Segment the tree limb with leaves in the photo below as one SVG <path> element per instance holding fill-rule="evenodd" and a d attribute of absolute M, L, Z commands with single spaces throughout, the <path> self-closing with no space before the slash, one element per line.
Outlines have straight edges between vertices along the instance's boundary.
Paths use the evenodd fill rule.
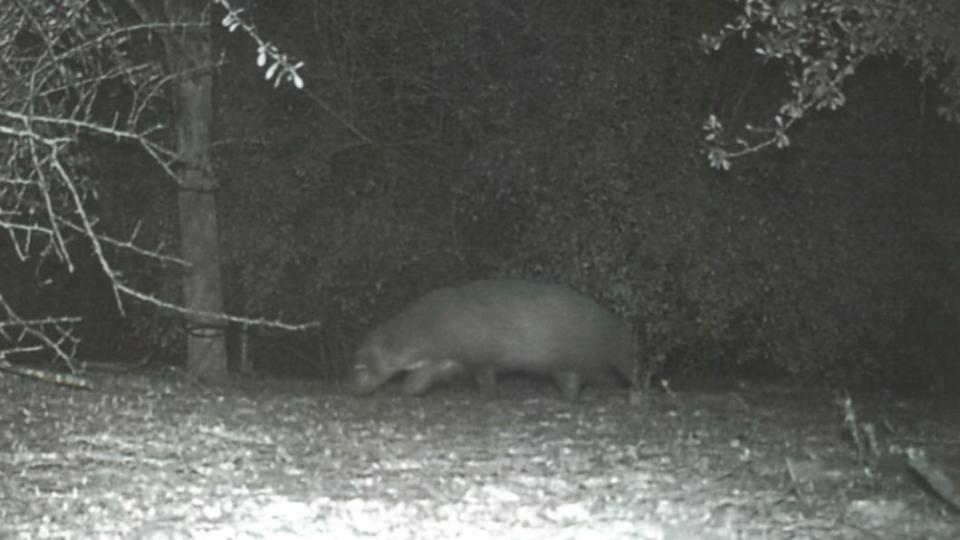
<path fill-rule="evenodd" d="M 790 144 L 789 130 L 809 113 L 825 109 L 835 110 L 846 105 L 845 83 L 870 58 L 896 55 L 919 67 L 920 78 L 937 80 L 945 101 L 937 111 L 948 122 L 960 123 L 960 25 L 960 2 L 952 0 L 732 0 L 739 6 L 738 15 L 715 34 L 702 36 L 701 43 L 706 52 L 719 50 L 732 38 L 748 40 L 755 45 L 753 50 L 762 62 L 782 64 L 791 92 L 765 125 L 745 125 L 741 133 L 730 134 L 716 114 L 710 115 L 703 126 L 710 166 L 727 171 L 734 159 L 771 147 L 784 148 Z"/>

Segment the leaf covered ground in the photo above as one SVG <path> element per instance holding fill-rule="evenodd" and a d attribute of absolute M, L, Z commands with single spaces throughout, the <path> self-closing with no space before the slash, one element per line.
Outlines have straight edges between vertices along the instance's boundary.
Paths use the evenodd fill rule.
<path fill-rule="evenodd" d="M 94 390 L 76 390 L 0 372 L 0 538 L 143 538 L 154 539 L 233 538 L 549 539 L 960 538 L 960 515 L 907 464 L 907 449 L 923 450 L 926 462 L 951 485 L 960 479 L 960 407 L 944 402 L 837 396 L 824 390 L 744 385 L 683 391 L 652 391 L 641 397 L 590 392 L 576 402 L 563 401 L 549 385 L 508 382 L 496 399 L 468 387 L 450 386 L 418 399 L 389 391 L 358 400 L 339 388 L 296 382 L 247 380 L 222 389 L 203 386 L 178 377 L 105 375 L 94 379 Z"/>

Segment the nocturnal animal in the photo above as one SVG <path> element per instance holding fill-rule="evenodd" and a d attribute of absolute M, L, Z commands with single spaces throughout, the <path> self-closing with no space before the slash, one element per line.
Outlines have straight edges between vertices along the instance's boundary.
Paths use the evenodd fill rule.
<path fill-rule="evenodd" d="M 355 395 L 369 395 L 394 377 L 403 377 L 403 391 L 409 395 L 423 395 L 436 385 L 461 376 L 473 377 L 482 388 L 495 392 L 498 374 L 513 372 L 552 377 L 564 397 L 575 399 L 584 385 L 608 386 L 614 383 L 631 384 L 635 349 L 630 328 L 622 319 L 589 297 L 565 286 L 541 282 L 511 279 L 492 279 L 472 282 L 464 285 L 437 289 L 416 300 L 395 316 L 368 333 L 356 351 L 352 387 Z"/>

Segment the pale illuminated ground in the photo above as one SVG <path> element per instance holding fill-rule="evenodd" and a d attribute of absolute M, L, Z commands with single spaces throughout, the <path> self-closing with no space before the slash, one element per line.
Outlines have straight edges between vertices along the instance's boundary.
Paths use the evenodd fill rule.
<path fill-rule="evenodd" d="M 667 393 L 659 390 L 632 401 L 625 392 L 604 395 L 589 391 L 579 402 L 562 401 L 551 386 L 507 381 L 497 399 L 466 386 L 445 387 L 423 398 L 402 397 L 391 390 L 356 400 L 340 389 L 302 383 L 244 382 L 227 389 L 205 388 L 177 376 L 100 376 L 93 392 L 70 389 L 9 374 L 0 377 L 0 538 L 276 538 L 507 539 L 960 538 L 960 517 L 906 466 L 905 448 L 923 448 L 939 472 L 960 480 L 960 409 L 947 402 L 902 401 L 854 396 L 849 409 L 826 391 L 742 385 Z M 873 425 L 879 451 L 859 455 L 843 415 L 851 410 L 858 425 Z"/>

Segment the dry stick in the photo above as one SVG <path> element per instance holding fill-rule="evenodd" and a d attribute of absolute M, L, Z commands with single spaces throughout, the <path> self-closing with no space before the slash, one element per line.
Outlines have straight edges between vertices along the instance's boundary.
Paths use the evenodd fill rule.
<path fill-rule="evenodd" d="M 119 291 L 148 304 L 184 315 L 254 326 L 273 328 L 290 331 L 301 331 L 321 326 L 322 322 L 318 320 L 296 324 L 285 323 L 281 321 L 263 318 L 249 318 L 223 313 L 189 309 L 160 299 L 132 288 L 119 281 L 114 284 Z"/>
<path fill-rule="evenodd" d="M 797 473 L 792 458 L 791 460 L 788 456 L 785 461 L 786 468 L 790 484 L 790 490 L 797 498 L 802 503 L 806 503 L 806 501 L 800 485 L 801 479 Z"/>
<path fill-rule="evenodd" d="M 37 347 L 20 347 L 10 350 L 0 351 L 0 359 L 4 370 L 61 384 L 84 388 L 93 388 L 85 380 L 73 374 L 55 374 L 44 371 L 10 364 L 5 357 L 12 352 L 28 352 L 38 350 L 50 350 L 72 371 L 77 372 L 74 362 L 77 340 L 70 334 L 69 330 L 61 327 L 60 323 L 76 324 L 80 322 L 80 317 L 70 317 L 48 318 L 36 320 L 24 319 L 16 313 L 0 293 L 0 305 L 6 313 L 8 320 L 0 322 L 0 333 L 6 334 L 4 328 L 10 326 L 20 327 L 20 335 L 16 341 L 21 341 L 26 334 L 42 343 Z M 41 329 L 46 326 L 52 326 L 61 335 L 57 341 L 53 339 Z M 72 345 L 72 349 L 69 353 L 61 346 L 65 342 Z"/>
<path fill-rule="evenodd" d="M 138 246 L 135 242 L 142 223 L 138 221 L 131 235 L 129 240 L 119 240 L 104 234 L 97 234 L 98 240 L 103 244 L 107 244 L 120 249 L 129 251 L 142 256 L 158 260 L 160 263 L 173 264 L 186 268 L 192 267 L 187 261 L 177 257 L 161 253 L 161 247 L 155 250 L 151 250 Z M 83 233 L 84 229 L 80 226 L 76 224 L 58 216 L 57 218 L 59 223 L 67 228 L 79 233 Z"/>
<path fill-rule="evenodd" d="M 56 226 L 54 217 L 56 213 L 49 193 L 50 185 L 43 172 L 43 168 L 37 155 L 36 144 L 37 139 L 31 137 L 26 140 L 29 147 L 35 171 L 39 178 L 38 184 L 39 190 L 44 200 L 44 208 L 47 214 L 47 218 L 51 224 L 52 236 L 56 250 L 61 258 L 65 263 L 72 274 L 73 271 L 73 264 L 66 247 L 66 243 L 63 238 L 59 230 Z M 38 139 L 50 147 L 52 152 L 51 158 L 55 164 L 56 147 L 53 143 L 49 143 L 44 139 Z M 32 132 L 31 126 L 27 125 L 26 129 Z"/>
<path fill-rule="evenodd" d="M 67 354 L 59 345 L 59 343 L 54 341 L 44 333 L 37 330 L 31 325 L 27 324 L 22 326 L 22 331 L 39 340 L 46 345 L 48 349 L 54 351 L 58 358 L 64 360 L 70 367 L 72 359 L 71 355 Z M 25 321 L 12 308 L 1 293 L 0 295 L 0 305 L 6 313 L 9 319 L 16 321 Z M 79 318 L 75 319 L 79 322 Z"/>
<path fill-rule="evenodd" d="M 960 512 L 960 491 L 949 477 L 938 467 L 929 461 L 924 450 L 912 447 L 907 449 L 908 466 L 921 477 L 934 492 L 939 496 L 956 512 Z"/>
<path fill-rule="evenodd" d="M 103 251 L 102 245 L 93 229 L 93 225 L 83 206 L 83 202 L 71 178 L 57 158 L 57 148 L 52 148 L 53 166 L 59 175 L 61 180 L 72 196 L 75 212 L 79 215 L 86 236 L 92 244 L 94 252 L 100 265 L 113 284 L 116 279 L 116 272 L 107 260 Z M 112 289 L 117 307 L 121 315 L 125 315 L 125 310 L 119 292 L 115 286 Z M 51 216 L 51 224 L 57 231 L 55 218 Z"/>
<path fill-rule="evenodd" d="M 5 117 L 22 122 L 35 122 L 76 129 L 111 136 L 117 139 L 136 142 L 146 151 L 163 170 L 179 187 L 182 183 L 177 175 L 170 165 L 176 160 L 176 155 L 171 151 L 149 140 L 148 136 L 153 132 L 163 128 L 160 126 L 138 133 L 85 121 L 68 118 L 61 118 L 38 115 L 25 115 L 0 108 L 0 117 Z M 70 137 L 45 138 L 32 131 L 24 131 L 16 130 L 0 125 L 0 133 L 39 141 L 49 146 L 54 143 L 73 142 Z"/>
<path fill-rule="evenodd" d="M 74 374 L 66 373 L 56 373 L 44 370 L 22 366 L 13 365 L 0 356 L 0 370 L 23 376 L 30 377 L 52 383 L 70 387 L 88 390 L 94 390 L 94 385 L 85 378 Z"/>

